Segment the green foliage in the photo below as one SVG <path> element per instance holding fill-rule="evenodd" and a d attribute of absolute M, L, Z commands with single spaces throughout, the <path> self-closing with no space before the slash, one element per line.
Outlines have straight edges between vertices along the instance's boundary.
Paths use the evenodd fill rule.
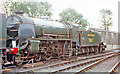
<path fill-rule="evenodd" d="M 87 20 L 83 18 L 83 15 L 78 13 L 75 9 L 71 8 L 69 8 L 64 10 L 58 15 L 61 17 L 61 21 L 66 21 L 73 22 L 80 25 L 82 29 L 83 28 L 86 29 L 87 25 L 89 25 L 88 21 Z"/>
<path fill-rule="evenodd" d="M 41 18 L 41 16 L 46 16 L 51 17 L 52 13 L 52 8 L 51 10 L 52 5 L 47 2 L 29 2 L 26 1 L 22 2 L 12 2 L 10 7 L 10 11 L 12 15 L 14 12 L 14 11 L 19 10 L 21 10 L 30 17 L 39 18 Z"/>
<path fill-rule="evenodd" d="M 104 30 L 109 31 L 109 27 L 112 26 L 112 12 L 109 10 L 102 9 L 100 10 L 101 18 L 102 25 L 104 28 Z"/>
<path fill-rule="evenodd" d="M 10 12 L 9 8 L 10 6 L 12 1 L 11 0 L 5 1 L 7 0 L 1 0 L 0 9 L 1 7 L 2 11 L 7 15 L 5 16 L 9 16 L 9 10 Z"/>

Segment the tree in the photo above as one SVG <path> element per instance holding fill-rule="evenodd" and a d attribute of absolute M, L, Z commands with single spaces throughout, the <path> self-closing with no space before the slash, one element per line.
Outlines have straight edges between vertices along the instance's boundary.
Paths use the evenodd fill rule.
<path fill-rule="evenodd" d="M 33 3 L 33 5 L 31 2 L 27 2 L 26 1 L 22 2 L 12 2 L 10 7 L 10 11 L 12 15 L 16 10 L 19 10 L 24 11 L 22 12 L 26 14 L 30 17 L 35 17 L 34 13 L 35 15 L 36 13 L 35 12 L 37 12 L 37 9 L 35 4 L 37 3 Z M 34 11 L 33 10 L 34 8 Z M 31 13 L 31 11 L 32 11 L 32 12 Z"/>
<path fill-rule="evenodd" d="M 4 0 L 6 1 L 3 0 L 2 3 L 1 7 L 2 5 L 2 12 L 3 10 L 5 14 L 6 13 L 8 15 L 12 14 L 17 10 L 21 10 L 30 17 L 39 18 L 41 18 L 41 16 L 46 16 L 50 18 L 52 14 L 52 8 L 51 10 L 52 6 L 52 5 L 47 2 L 32 2 L 26 1 L 16 2 L 9 0 Z"/>
<path fill-rule="evenodd" d="M 39 12 L 41 16 L 49 16 L 49 18 L 52 14 L 52 8 L 51 10 L 52 5 L 47 2 L 42 2 L 38 3 L 38 14 Z"/>
<path fill-rule="evenodd" d="M 88 22 L 87 20 L 83 18 L 83 15 L 78 13 L 75 9 L 71 8 L 68 8 L 64 10 L 58 15 L 61 17 L 61 21 L 66 21 L 73 22 L 80 25 L 82 29 L 83 27 L 85 29 L 89 23 Z"/>
<path fill-rule="evenodd" d="M 104 28 L 104 30 L 109 31 L 109 27 L 112 26 L 112 12 L 109 10 L 102 9 L 100 10 L 101 18 L 102 25 Z"/>
<path fill-rule="evenodd" d="M 39 18 L 41 18 L 41 16 L 46 16 L 51 17 L 52 13 L 52 8 L 51 10 L 52 5 L 47 2 L 29 2 L 26 1 L 22 2 L 13 2 L 11 5 L 10 9 L 12 13 L 16 10 L 21 10 L 25 13 L 30 17 Z"/>
<path fill-rule="evenodd" d="M 5 13 L 7 17 L 9 14 L 9 10 L 10 12 L 9 8 L 12 1 L 10 0 L 6 1 L 8 0 L 1 0 L 1 8 L 4 14 Z"/>
<path fill-rule="evenodd" d="M 86 29 L 88 25 L 89 27 L 90 25 L 90 23 L 85 19 L 83 18 L 79 20 L 81 21 L 77 24 L 81 24 L 81 28 L 82 28 Z"/>
<path fill-rule="evenodd" d="M 75 23 L 79 22 L 79 18 L 80 19 L 83 17 L 82 14 L 78 14 L 75 10 L 76 9 L 71 8 L 67 8 L 69 9 L 63 10 L 63 12 L 58 15 L 60 16 L 62 21 L 66 21 L 75 22 Z"/>

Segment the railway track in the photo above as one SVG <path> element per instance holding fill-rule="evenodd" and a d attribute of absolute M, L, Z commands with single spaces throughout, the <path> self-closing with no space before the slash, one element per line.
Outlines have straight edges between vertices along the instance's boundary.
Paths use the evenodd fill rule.
<path fill-rule="evenodd" d="M 71 66 L 66 68 L 55 71 L 52 71 L 52 73 L 61 72 L 76 72 L 76 74 L 80 72 L 83 72 L 88 69 L 96 65 L 101 62 L 110 57 L 115 56 L 113 53 L 112 55 L 110 55 L 104 58 L 102 57 L 103 58 L 98 58 L 94 60 L 89 61 L 82 63 Z M 79 69 L 81 70 L 78 70 Z"/>
<path fill-rule="evenodd" d="M 53 73 L 58 72 L 64 71 L 78 67 L 88 64 L 93 63 L 96 61 L 98 61 L 102 59 L 104 59 L 102 58 L 108 55 L 111 55 L 116 53 L 118 52 L 108 52 L 110 53 L 106 53 L 92 56 L 78 59 L 77 60 L 73 60 L 64 62 L 51 65 L 40 67 L 34 68 L 34 71 L 33 69 L 29 69 L 18 71 L 19 72 L 29 72 L 33 71 L 37 72 L 35 71 L 42 72 L 44 71 L 51 72 L 46 70 L 49 69 L 53 69 L 57 67 L 59 68 L 61 65 L 62 69 L 57 71 L 58 70 L 54 71 L 51 70 Z M 68 66 L 65 68 L 63 68 L 67 65 L 70 65 Z M 75 63 L 74 64 L 74 65 L 71 64 Z M 56 61 L 55 59 L 54 61 Z M 53 61 L 52 60 L 52 62 L 53 62 Z M 31 63 L 31 65 L 32 65 L 32 64 Z"/>
<path fill-rule="evenodd" d="M 58 64 L 51 65 L 46 67 L 38 68 L 37 69 L 34 69 L 35 72 L 43 72 L 44 71 L 44 72 L 52 72 L 55 73 L 55 72 L 60 72 L 65 70 L 72 69 L 79 66 L 81 66 L 95 62 L 95 61 L 98 61 L 104 58 L 105 56 L 107 56 L 107 55 L 114 55 L 117 52 L 107 53 L 107 54 L 97 55 L 97 56 L 93 56 L 93 57 L 86 57 L 87 58 L 77 59 L 77 60 L 72 60 L 72 61 L 64 62 L 64 63 L 58 63 Z M 33 71 L 32 70 L 29 70 L 27 72 Z M 58 70 L 56 69 L 57 68 L 61 70 Z M 52 71 L 52 68 L 54 71 Z M 66 67 L 65 69 L 64 67 Z M 60 68 L 61 68 L 61 69 Z"/>
<path fill-rule="evenodd" d="M 111 74 L 115 72 L 120 64 L 120 59 L 113 67 L 109 72 Z"/>
<path fill-rule="evenodd" d="M 106 59 L 111 58 L 117 55 L 114 54 L 109 56 L 108 56 L 95 62 L 88 65 L 77 71 L 76 74 L 79 74 L 77 73 L 88 71 L 86 70 L 90 69 L 95 66 L 102 62 L 104 62 Z"/>

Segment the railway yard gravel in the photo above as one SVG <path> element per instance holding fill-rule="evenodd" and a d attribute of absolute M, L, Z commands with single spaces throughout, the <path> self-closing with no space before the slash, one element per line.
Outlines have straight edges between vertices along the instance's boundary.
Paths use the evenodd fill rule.
<path fill-rule="evenodd" d="M 85 72 L 109 72 L 112 68 L 118 61 L 119 60 L 120 60 L 119 58 L 118 60 L 118 56 L 117 56 L 110 58 L 99 64 L 93 68 L 88 70 L 88 71 Z"/>
<path fill-rule="evenodd" d="M 80 61 L 68 64 L 67 64 L 60 66 L 51 68 L 39 70 L 35 71 L 36 72 L 52 72 L 62 69 L 73 66 L 79 64 L 83 63 L 88 61 L 95 60 L 94 58 L 92 59 L 87 60 L 83 61 Z M 75 71 L 73 70 L 72 70 L 73 72 Z M 98 58 L 97 57 L 97 59 L 98 59 Z"/>

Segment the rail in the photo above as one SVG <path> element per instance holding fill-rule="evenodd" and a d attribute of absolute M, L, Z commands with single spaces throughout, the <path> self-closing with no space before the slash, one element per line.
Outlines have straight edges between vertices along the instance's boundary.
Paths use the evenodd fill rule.
<path fill-rule="evenodd" d="M 116 56 L 116 54 L 112 54 L 114 55 L 111 55 L 98 61 L 96 61 L 96 62 L 89 65 L 77 71 L 76 74 L 81 73 L 79 72 L 84 72 L 89 69 L 102 62 L 109 58 Z"/>
<path fill-rule="evenodd" d="M 111 73 L 115 72 L 116 68 L 119 66 L 120 62 L 120 61 L 118 61 L 109 72 L 109 74 L 113 74 Z"/>
<path fill-rule="evenodd" d="M 87 60 L 93 58 L 97 58 L 103 56 L 114 54 L 116 53 L 114 52 L 112 53 L 104 54 L 96 56 L 88 57 L 80 59 L 70 61 L 62 63 L 60 63 L 52 65 L 45 67 L 40 68 L 38 69 L 34 69 L 34 71 L 40 70 L 43 69 L 51 68 L 61 66 L 63 65 L 72 63 L 80 61 Z M 33 70 L 29 70 L 27 72 L 31 71 Z M 91 62 L 93 61 L 89 61 L 89 63 Z M 85 64 L 87 63 L 82 63 Z M 99 60 L 100 60 L 100 59 L 99 58 Z M 94 60 L 94 62 L 95 62 L 95 61 Z M 73 65 L 73 67 L 74 67 L 74 66 Z M 69 68 L 70 68 L 70 67 L 69 66 Z M 54 72 L 53 71 L 53 73 L 54 73 Z"/>

